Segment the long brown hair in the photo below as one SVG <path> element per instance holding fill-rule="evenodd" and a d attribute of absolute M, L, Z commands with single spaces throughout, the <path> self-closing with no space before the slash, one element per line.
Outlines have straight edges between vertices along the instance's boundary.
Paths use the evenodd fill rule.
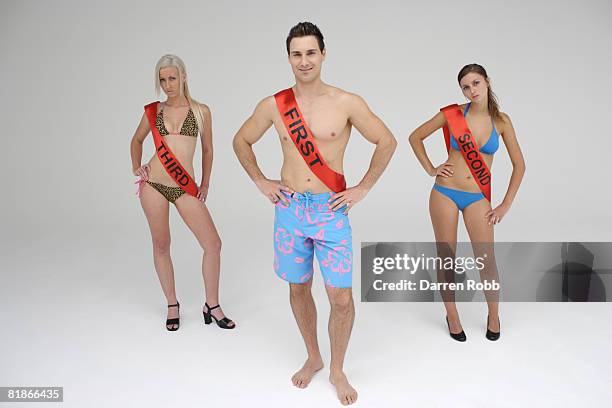
<path fill-rule="evenodd" d="M 488 96 L 488 111 L 492 118 L 504 121 L 500 114 L 499 105 L 497 97 L 493 91 L 491 87 L 489 78 L 486 71 L 484 67 L 475 63 L 466 65 L 459 71 L 458 77 L 458 81 L 460 84 L 461 79 L 466 75 L 473 72 L 482 75 L 486 79 L 488 91 L 487 90 Z"/>

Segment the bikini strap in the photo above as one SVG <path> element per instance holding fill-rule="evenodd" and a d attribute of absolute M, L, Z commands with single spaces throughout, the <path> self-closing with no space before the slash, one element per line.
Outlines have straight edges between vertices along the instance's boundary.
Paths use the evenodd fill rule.
<path fill-rule="evenodd" d="M 497 131 L 493 116 L 492 114 L 491 116 L 492 128 L 494 132 L 498 135 L 500 134 Z"/>
<path fill-rule="evenodd" d="M 466 106 L 464 111 L 463 115 L 465 118 L 470 108 L 471 104 L 471 102 L 468 102 Z"/>

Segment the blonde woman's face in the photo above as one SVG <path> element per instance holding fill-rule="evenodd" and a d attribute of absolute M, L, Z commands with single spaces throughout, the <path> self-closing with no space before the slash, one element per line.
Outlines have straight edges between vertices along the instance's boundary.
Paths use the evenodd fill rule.
<path fill-rule="evenodd" d="M 176 67 L 173 66 L 160 69 L 159 74 L 159 78 L 161 87 L 165 94 L 169 97 L 175 97 L 180 95 L 180 88 L 181 82 L 178 70 Z M 183 81 L 185 80 L 184 75 L 181 80 Z"/>

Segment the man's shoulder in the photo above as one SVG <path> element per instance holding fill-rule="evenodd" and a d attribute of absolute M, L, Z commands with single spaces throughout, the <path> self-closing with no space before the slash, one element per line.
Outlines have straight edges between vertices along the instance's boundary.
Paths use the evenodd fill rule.
<path fill-rule="evenodd" d="M 344 104 L 351 103 L 358 103 L 364 100 L 360 96 L 356 94 L 334 86 L 328 85 L 327 93 L 328 97 L 336 102 Z"/>
<path fill-rule="evenodd" d="M 259 101 L 256 107 L 256 111 L 258 111 L 264 113 L 271 114 L 276 107 L 276 103 L 274 95 L 270 95 L 263 98 L 263 99 Z"/>

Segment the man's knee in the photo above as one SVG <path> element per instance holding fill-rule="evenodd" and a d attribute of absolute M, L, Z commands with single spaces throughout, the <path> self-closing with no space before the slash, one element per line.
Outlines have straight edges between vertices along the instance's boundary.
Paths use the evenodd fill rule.
<path fill-rule="evenodd" d="M 328 294 L 332 310 L 340 312 L 349 312 L 353 305 L 352 291 L 351 288 L 328 288 Z"/>
<path fill-rule="evenodd" d="M 289 283 L 290 291 L 290 296 L 295 299 L 303 298 L 311 295 L 311 284 L 312 280 L 305 283 L 295 284 L 297 283 Z"/>

